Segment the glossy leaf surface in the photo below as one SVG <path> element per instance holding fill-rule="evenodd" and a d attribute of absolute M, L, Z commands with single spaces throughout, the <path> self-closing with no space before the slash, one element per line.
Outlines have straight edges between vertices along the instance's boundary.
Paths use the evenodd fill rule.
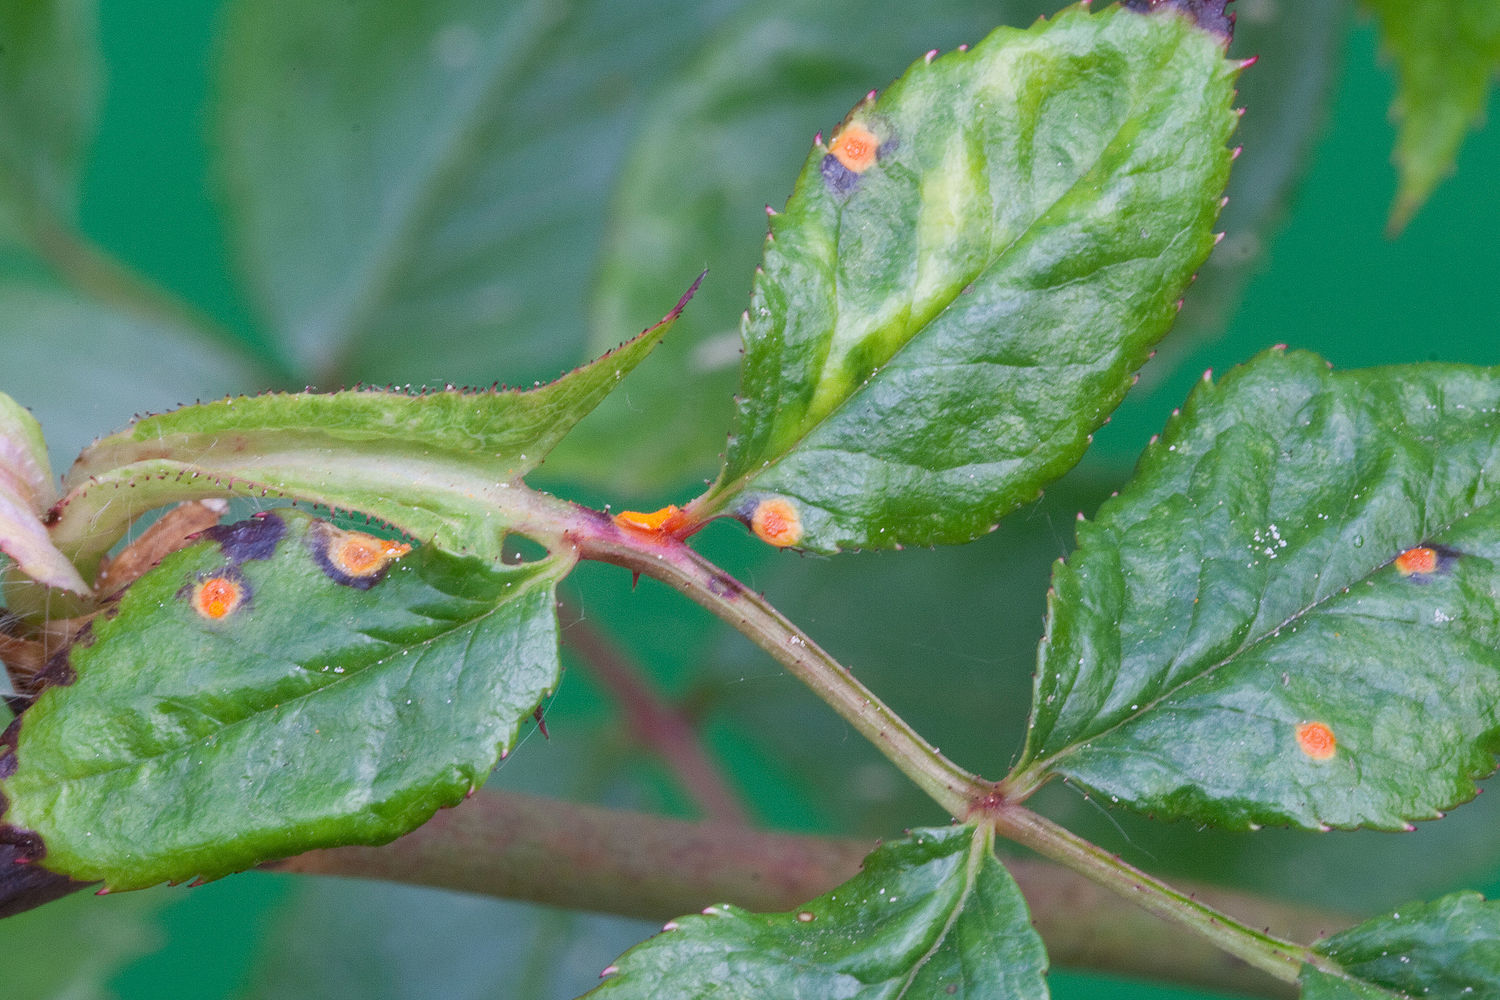
<path fill-rule="evenodd" d="M 615 350 L 549 384 L 525 391 L 504 389 L 419 391 L 368 389 L 228 398 L 147 417 L 86 449 L 64 482 L 66 492 L 52 536 L 85 564 L 112 545 L 134 516 L 159 504 L 200 496 L 269 495 L 313 502 L 379 517 L 420 539 L 496 561 L 505 531 L 515 528 L 533 494 L 519 482 L 583 415 L 599 403 L 652 349 L 685 304 L 687 297 L 660 323 Z M 133 506 L 110 505 L 121 489 L 129 490 Z"/>
<path fill-rule="evenodd" d="M 39 226 L 72 223 L 77 211 L 77 184 L 86 145 L 92 134 L 101 74 L 94 0 L 36 0 L 0 5 L 0 38 L 5 46 L 0 55 L 0 240 L 34 241 Z"/>
<path fill-rule="evenodd" d="M 12 747 L 0 761 L 0 794 L 8 803 L 0 836 L 39 835 L 50 870 L 121 889 L 224 874 L 321 845 L 384 842 L 424 822 L 437 808 L 454 804 L 481 782 L 558 676 L 553 583 L 569 564 L 556 559 L 516 566 L 487 565 L 423 547 L 394 562 L 342 547 L 352 539 L 326 523 L 287 510 L 215 530 L 211 539 L 174 553 L 129 588 L 116 608 L 95 618 L 88 631 L 44 676 L 52 682 L 6 737 Z"/>
<path fill-rule="evenodd" d="M 82 593 L 89 589 L 74 567 L 52 543 L 41 517 L 56 495 L 50 465 L 39 425 L 32 415 L 8 396 L 0 392 L 0 552 L 14 560 L 20 571 L 48 586 L 64 588 Z"/>
<path fill-rule="evenodd" d="M 1500 995 L 1500 906 L 1472 892 L 1458 892 L 1429 903 L 1415 903 L 1316 943 L 1313 950 L 1339 964 L 1345 976 L 1308 968 L 1302 977 L 1304 1000 L 1424 997 L 1433 1000 L 1492 1000 Z"/>
<path fill-rule="evenodd" d="M 1473 797 L 1476 779 L 1492 771 L 1500 718 L 1500 476 L 1500 378 L 1494 370 L 1431 364 L 1333 374 L 1315 355 L 1272 352 L 1214 382 L 1205 380 L 1146 452 L 1131 483 L 1078 530 L 1079 549 L 1056 570 L 1026 752 L 1013 785 L 1024 789 L 1057 774 L 1153 813 L 1239 827 L 1255 824 L 1399 828 Z"/>
<path fill-rule="evenodd" d="M 1002 28 L 971 50 L 920 62 L 878 98 L 858 105 L 840 130 L 813 150 L 785 212 L 775 217 L 743 332 L 746 347 L 739 406 L 724 468 L 717 483 L 688 509 L 697 516 L 748 512 L 769 495 L 782 497 L 797 510 L 803 530 L 798 545 L 816 550 L 968 541 L 1078 460 L 1094 430 L 1126 392 L 1133 371 L 1170 324 L 1178 295 L 1214 243 L 1211 229 L 1232 156 L 1224 144 L 1236 120 L 1231 105 L 1236 65 L 1225 60 L 1221 39 L 1169 11 L 1147 16 L 1117 7 L 1094 14 L 1074 7 L 1026 32 Z"/>
<path fill-rule="evenodd" d="M 590 997 L 624 1000 L 635 997 L 674 1000 L 723 996 L 729 983 L 737 996 L 840 997 L 861 1000 L 954 996 L 990 1000 L 1046 998 L 1046 956 L 1015 883 L 993 855 L 991 838 L 971 826 L 917 830 L 907 839 L 884 845 L 867 858 L 861 875 L 792 913 L 761 915 L 723 904 L 672 922 L 662 934 L 625 953 Z"/>
<path fill-rule="evenodd" d="M 1459 0 L 1363 0 L 1379 22 L 1384 47 L 1395 63 L 1398 90 L 1393 113 L 1399 124 L 1394 156 L 1400 178 L 1391 217 L 1392 228 L 1400 229 L 1451 171 L 1466 133 L 1480 123 L 1496 74 L 1500 72 L 1500 5 Z"/>

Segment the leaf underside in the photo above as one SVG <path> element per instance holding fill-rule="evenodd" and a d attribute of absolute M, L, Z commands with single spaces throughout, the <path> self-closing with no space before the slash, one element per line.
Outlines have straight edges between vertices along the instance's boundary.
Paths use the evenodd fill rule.
<path fill-rule="evenodd" d="M 866 859 L 861 875 L 793 912 L 763 915 L 722 904 L 669 923 L 663 933 L 625 953 L 590 997 L 622 1000 L 635 997 L 671 1000 L 716 997 L 837 997 L 861 1000 L 958 996 L 979 1000 L 1045 1000 L 1046 955 L 1015 883 L 993 855 L 990 836 L 972 827 L 915 830 L 909 838 L 880 847 Z"/>
<path fill-rule="evenodd" d="M 39 426 L 33 416 L 8 396 L 0 392 L 0 552 L 14 560 L 19 571 L 48 586 L 59 587 L 82 593 L 89 589 L 74 567 L 53 544 L 40 517 L 56 496 L 50 464 Z"/>
<path fill-rule="evenodd" d="M 1500 372 L 1454 365 L 1421 365 L 1334 373 L 1315 355 L 1272 351 L 1215 383 L 1205 380 L 1142 457 L 1134 480 L 1078 530 L 1078 550 L 1056 569 L 1026 751 L 1011 783 L 1025 789 L 1058 774 L 1142 810 L 1214 824 L 1402 828 L 1474 796 L 1476 779 L 1493 771 L 1500 711 Z"/>
<path fill-rule="evenodd" d="M 1222 40 L 1174 14 L 1071 8 L 1028 31 L 1001 29 L 972 49 L 920 62 L 877 99 L 859 104 L 827 144 L 815 145 L 784 213 L 774 216 L 743 332 L 745 353 L 739 401 L 724 467 L 716 484 L 690 508 L 700 517 L 748 511 L 769 495 L 783 496 L 800 514 L 802 547 L 822 550 L 970 541 L 1076 461 L 1174 316 L 1177 297 L 1207 253 L 1231 157 L 1225 143 L 1236 121 L 1231 105 L 1237 65 L 1224 59 Z"/>
<path fill-rule="evenodd" d="M 478 786 L 558 676 L 553 583 L 567 567 L 562 559 L 500 567 L 422 547 L 378 571 L 360 576 L 338 546 L 367 540 L 290 510 L 211 531 L 212 538 L 172 554 L 134 584 L 43 674 L 49 686 L 7 732 L 0 768 L 1 839 L 43 845 L 45 867 L 82 881 L 104 880 L 111 889 L 218 876 L 315 847 L 353 843 L 383 843 L 413 828 Z"/>
<path fill-rule="evenodd" d="M 1500 904 L 1484 900 L 1477 892 L 1458 892 L 1428 903 L 1414 903 L 1314 944 L 1315 951 L 1340 965 L 1343 975 L 1306 968 L 1301 979 L 1304 1000 L 1356 1000 L 1419 997 L 1429 1000 L 1492 1000 L 1500 995 Z"/>
<path fill-rule="evenodd" d="M 518 484 L 582 416 L 594 408 L 652 350 L 685 306 L 692 288 L 663 320 L 615 350 L 548 383 L 528 390 L 447 388 L 432 391 L 362 388 L 331 393 L 277 393 L 225 399 L 149 416 L 85 449 L 67 477 L 52 537 L 85 565 L 107 550 L 138 514 L 157 506 L 202 496 L 275 496 L 373 515 L 422 540 L 493 561 L 500 559 L 504 535 L 527 491 Z M 124 489 L 132 503 L 111 503 Z"/>

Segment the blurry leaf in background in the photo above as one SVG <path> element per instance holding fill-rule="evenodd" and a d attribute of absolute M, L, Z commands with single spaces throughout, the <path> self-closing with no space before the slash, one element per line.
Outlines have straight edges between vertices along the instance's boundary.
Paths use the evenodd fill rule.
<path fill-rule="evenodd" d="M 359 382 L 491 384 L 553 377 L 583 354 L 583 299 L 609 191 L 643 93 L 723 6 L 671 0 L 643 15 L 633 6 L 595 0 L 567 7 L 543 0 L 508 5 L 466 0 L 411 5 L 369 0 L 337 5 L 255 0 L 231 4 L 219 48 L 223 59 L 218 94 L 218 162 L 240 258 L 269 330 L 307 379 L 326 388 Z M 676 292 L 617 332 L 611 347 L 639 332 L 670 307 L 700 266 L 687 261 Z"/>
<path fill-rule="evenodd" d="M 303 878 L 276 916 L 275 929 L 266 935 L 259 961 L 235 1000 L 283 1000 L 290 997 L 359 998 L 363 1000 L 425 1000 L 440 995 L 446 1000 L 563 1000 L 593 987 L 608 959 L 660 928 L 648 922 L 578 913 L 435 890 L 351 880 Z"/>
<path fill-rule="evenodd" d="M 72 224 L 76 220 L 79 199 L 78 188 L 83 153 L 92 136 L 103 69 L 97 47 L 96 0 L 33 0 L 0 4 L 0 242 L 33 242 L 38 228 Z"/>
<path fill-rule="evenodd" d="M 0 922 L 0 970 L 6 997 L 18 1000 L 112 1000 L 117 995 L 108 985 L 128 963 L 164 945 L 158 913 L 169 899 L 161 893 L 141 893 L 100 900 L 89 894 L 78 894 Z"/>
<path fill-rule="evenodd" d="M 1395 65 L 1398 87 L 1393 113 L 1399 127 L 1393 158 L 1398 170 L 1398 187 L 1390 218 L 1390 230 L 1400 231 L 1452 169 L 1467 132 L 1479 124 L 1500 68 L 1500 4 L 1470 0 L 1363 0 L 1381 28 L 1383 48 Z"/>
<path fill-rule="evenodd" d="M 5 391 L 31 410 L 40 422 L 55 469 L 66 470 L 75 455 L 93 438 L 127 423 L 134 414 L 167 408 L 264 383 L 264 370 L 246 354 L 188 324 L 156 311 L 108 302 L 78 290 L 32 262 L 16 256 L 0 255 L 0 354 L 4 355 Z"/>

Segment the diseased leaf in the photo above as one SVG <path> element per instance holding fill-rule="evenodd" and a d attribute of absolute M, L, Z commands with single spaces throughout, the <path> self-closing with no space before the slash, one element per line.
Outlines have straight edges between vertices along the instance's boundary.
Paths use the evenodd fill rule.
<path fill-rule="evenodd" d="M 211 531 L 210 539 L 174 553 L 129 588 L 117 607 L 94 618 L 86 633 L 43 675 L 49 685 L 6 734 L 0 764 L 1 839 L 23 845 L 53 871 L 120 889 L 223 874 L 319 846 L 386 842 L 424 822 L 437 808 L 455 804 L 481 782 L 558 676 L 553 584 L 571 565 L 564 557 L 515 566 L 486 564 L 423 547 L 401 558 L 403 548 L 286 510 Z"/>
<path fill-rule="evenodd" d="M 1344 974 L 1307 967 L 1302 977 L 1304 999 L 1423 997 L 1432 1000 L 1492 1000 L 1500 995 L 1500 904 L 1485 901 L 1477 892 L 1458 892 L 1428 903 L 1415 903 L 1313 944 L 1313 949 L 1338 965 Z"/>
<path fill-rule="evenodd" d="M 1453 167 L 1465 134 L 1479 123 L 1500 63 L 1500 4 L 1465 0 L 1363 0 L 1380 27 L 1385 48 L 1395 63 L 1398 89 L 1392 113 L 1400 124 L 1393 156 L 1400 176 L 1390 220 L 1392 230 L 1401 230 Z"/>
<path fill-rule="evenodd" d="M 837 997 L 859 1000 L 960 996 L 977 1000 L 1041 1000 L 1046 997 L 1046 956 L 1015 883 L 992 853 L 992 836 L 971 826 L 915 830 L 909 838 L 880 847 L 866 859 L 862 874 L 791 913 L 761 915 L 723 904 L 668 924 L 665 932 L 624 954 L 590 998 L 676 1000 L 725 996 L 725 984 L 733 984 L 734 996 Z"/>
<path fill-rule="evenodd" d="M 84 150 L 92 134 L 100 87 L 101 68 L 97 42 L 96 3 L 92 0 L 30 0 L 0 5 L 0 135 L 0 241 L 34 241 L 39 226 L 73 223 L 77 212 L 79 178 Z"/>
<path fill-rule="evenodd" d="M 738 410 L 724 468 L 714 486 L 688 508 L 693 520 L 730 512 L 748 521 L 761 502 L 776 497 L 799 526 L 775 541 L 818 550 L 969 541 L 1079 459 L 1091 434 L 1123 396 L 1135 369 L 1171 322 L 1177 297 L 1214 242 L 1211 227 L 1229 168 L 1234 64 L 1224 59 L 1223 40 L 1169 11 L 1145 16 L 1119 7 L 1093 13 L 1074 7 L 1026 32 L 1002 28 L 971 50 L 920 62 L 881 96 L 858 105 L 827 145 L 816 145 L 784 213 L 771 219 L 771 233 L 743 332 L 746 348 Z"/>
<path fill-rule="evenodd" d="M 32 415 L 8 396 L 0 392 L 0 551 L 14 560 L 19 571 L 46 585 L 84 593 L 89 589 L 74 567 L 53 544 L 41 517 L 57 495 L 40 427 Z"/>
<path fill-rule="evenodd" d="M 378 517 L 422 540 L 498 561 L 505 533 L 523 521 L 537 495 L 522 485 L 521 477 L 539 465 L 556 442 L 649 353 L 685 305 L 691 289 L 665 319 L 621 347 L 547 385 L 524 391 L 507 389 L 418 391 L 360 388 L 333 393 L 270 394 L 230 398 L 147 417 L 86 449 L 67 477 L 52 537 L 82 565 L 92 565 L 140 512 L 178 500 L 202 496 L 269 495 L 313 502 Z M 121 489 L 130 489 L 133 505 L 111 505 Z"/>
<path fill-rule="evenodd" d="M 561 4 L 541 0 L 504 4 L 467 0 L 404 4 L 376 0 L 321 5 L 290 0 L 245 0 L 231 5 L 223 39 L 215 147 L 239 254 L 271 334 L 312 382 L 328 386 L 364 381 L 474 381 L 551 375 L 585 357 L 583 299 L 607 206 L 606 195 L 643 96 L 727 5 L 675 0 L 654 4 L 649 14 L 608 0 Z M 617 344 L 655 315 L 649 311 L 606 339 Z M 689 260 L 679 288 L 702 263 Z"/>
<path fill-rule="evenodd" d="M 1313 354 L 1271 352 L 1214 383 L 1206 379 L 1143 456 L 1133 481 L 1078 530 L 1078 550 L 1056 569 L 1027 746 L 1010 786 L 1020 792 L 1058 774 L 1148 812 L 1237 827 L 1258 824 L 1400 828 L 1473 797 L 1476 779 L 1493 771 L 1500 708 L 1500 371 L 1436 364 L 1333 373 Z"/>

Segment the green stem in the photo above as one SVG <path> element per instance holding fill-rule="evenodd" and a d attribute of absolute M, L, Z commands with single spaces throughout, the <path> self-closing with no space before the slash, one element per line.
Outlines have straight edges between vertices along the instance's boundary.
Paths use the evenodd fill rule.
<path fill-rule="evenodd" d="M 953 816 L 962 816 L 993 791 L 989 784 L 948 760 L 834 659 L 760 596 L 668 534 L 623 528 L 604 515 L 578 507 L 579 516 L 566 535 L 577 547 L 581 557 L 615 564 L 656 579 L 680 591 L 755 642 L 826 701 L 928 795 Z"/>
<path fill-rule="evenodd" d="M 1335 973 L 1339 970 L 1309 949 L 1247 926 L 1139 870 L 1045 818 L 1018 805 L 1002 804 L 991 811 L 987 817 L 999 834 L 1073 870 L 1131 900 L 1152 914 L 1194 930 L 1229 954 L 1285 982 L 1295 983 L 1304 965 L 1311 964 Z"/>

